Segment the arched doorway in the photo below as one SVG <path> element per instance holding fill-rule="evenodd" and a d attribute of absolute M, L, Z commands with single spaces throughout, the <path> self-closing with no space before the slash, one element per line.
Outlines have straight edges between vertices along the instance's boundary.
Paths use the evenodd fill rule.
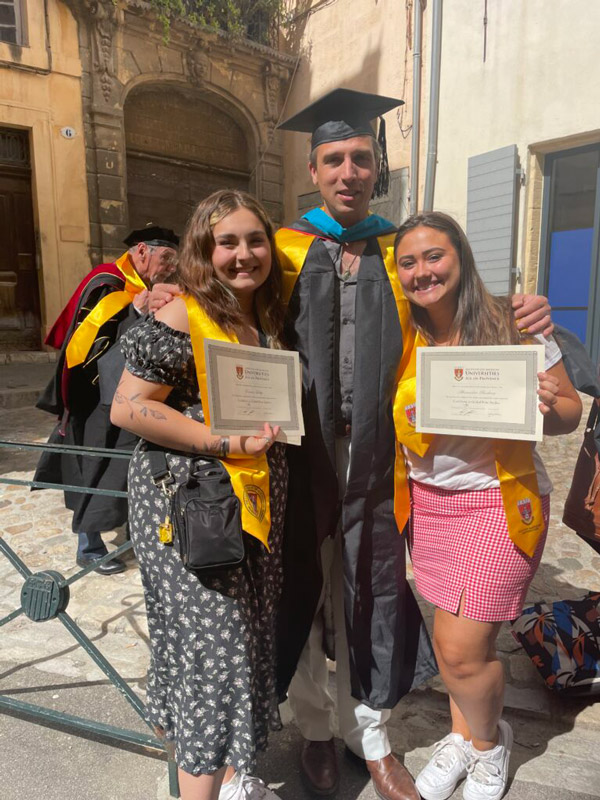
<path fill-rule="evenodd" d="M 167 84 L 158 86 L 154 84 L 133 89 L 125 100 L 124 113 L 127 168 L 127 193 L 130 229 L 140 228 L 150 221 L 181 233 L 192 210 L 200 200 L 219 188 L 236 188 L 248 190 L 250 179 L 250 145 L 240 125 L 227 113 L 203 95 Z"/>

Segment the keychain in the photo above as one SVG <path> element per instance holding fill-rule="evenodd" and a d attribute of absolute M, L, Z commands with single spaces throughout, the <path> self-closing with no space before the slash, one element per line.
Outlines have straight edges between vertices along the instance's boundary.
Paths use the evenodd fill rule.
<path fill-rule="evenodd" d="M 164 520 L 159 526 L 159 541 L 165 545 L 169 545 L 173 543 L 173 529 L 169 514 L 168 513 Z"/>
<path fill-rule="evenodd" d="M 164 521 L 159 524 L 158 534 L 160 542 L 164 545 L 173 545 L 173 528 L 169 513 L 170 500 L 175 492 L 173 485 L 171 476 L 169 474 L 169 479 L 162 480 L 160 484 L 161 489 L 167 500 L 167 512 Z"/>

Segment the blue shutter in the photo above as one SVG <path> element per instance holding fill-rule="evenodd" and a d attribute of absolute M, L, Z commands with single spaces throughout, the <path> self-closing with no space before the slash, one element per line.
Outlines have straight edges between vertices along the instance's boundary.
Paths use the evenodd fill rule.
<path fill-rule="evenodd" d="M 518 193 L 518 155 L 516 145 L 511 145 L 500 149 L 469 158 L 468 162 L 467 235 L 473 250 L 478 269 L 489 291 L 496 295 L 506 295 L 512 293 L 512 272 L 514 265 L 515 237 Z"/>

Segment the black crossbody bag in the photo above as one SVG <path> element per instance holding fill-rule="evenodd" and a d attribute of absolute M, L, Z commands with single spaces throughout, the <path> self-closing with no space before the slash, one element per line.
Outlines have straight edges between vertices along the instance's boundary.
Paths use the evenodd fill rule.
<path fill-rule="evenodd" d="M 165 449 L 150 444 L 148 450 L 152 478 L 167 497 L 169 513 L 161 528 L 167 531 L 167 535 L 161 538 L 162 543 L 175 545 L 186 568 L 193 571 L 234 569 L 245 561 L 245 544 L 241 521 L 241 509 L 240 502 L 233 489 L 229 474 L 219 459 L 205 456 L 190 459 L 190 467 L 187 480 L 177 486 L 168 466 Z"/>

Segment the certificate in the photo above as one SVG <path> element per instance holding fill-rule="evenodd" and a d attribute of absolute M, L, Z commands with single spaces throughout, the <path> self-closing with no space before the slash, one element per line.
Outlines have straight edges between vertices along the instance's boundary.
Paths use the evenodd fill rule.
<path fill-rule="evenodd" d="M 305 434 L 301 406 L 301 369 L 298 353 L 236 344 L 205 338 L 204 343 L 211 433 L 219 435 L 261 435 L 265 421 L 272 426 L 281 426 L 276 440 L 300 445 L 300 437 Z"/>
<path fill-rule="evenodd" d="M 541 441 L 543 437 L 543 417 L 539 409 L 537 372 L 544 370 L 545 349 L 543 345 L 519 345 L 515 346 L 459 347 L 422 347 L 417 349 L 417 382 L 416 427 L 417 432 L 522 440 Z"/>

